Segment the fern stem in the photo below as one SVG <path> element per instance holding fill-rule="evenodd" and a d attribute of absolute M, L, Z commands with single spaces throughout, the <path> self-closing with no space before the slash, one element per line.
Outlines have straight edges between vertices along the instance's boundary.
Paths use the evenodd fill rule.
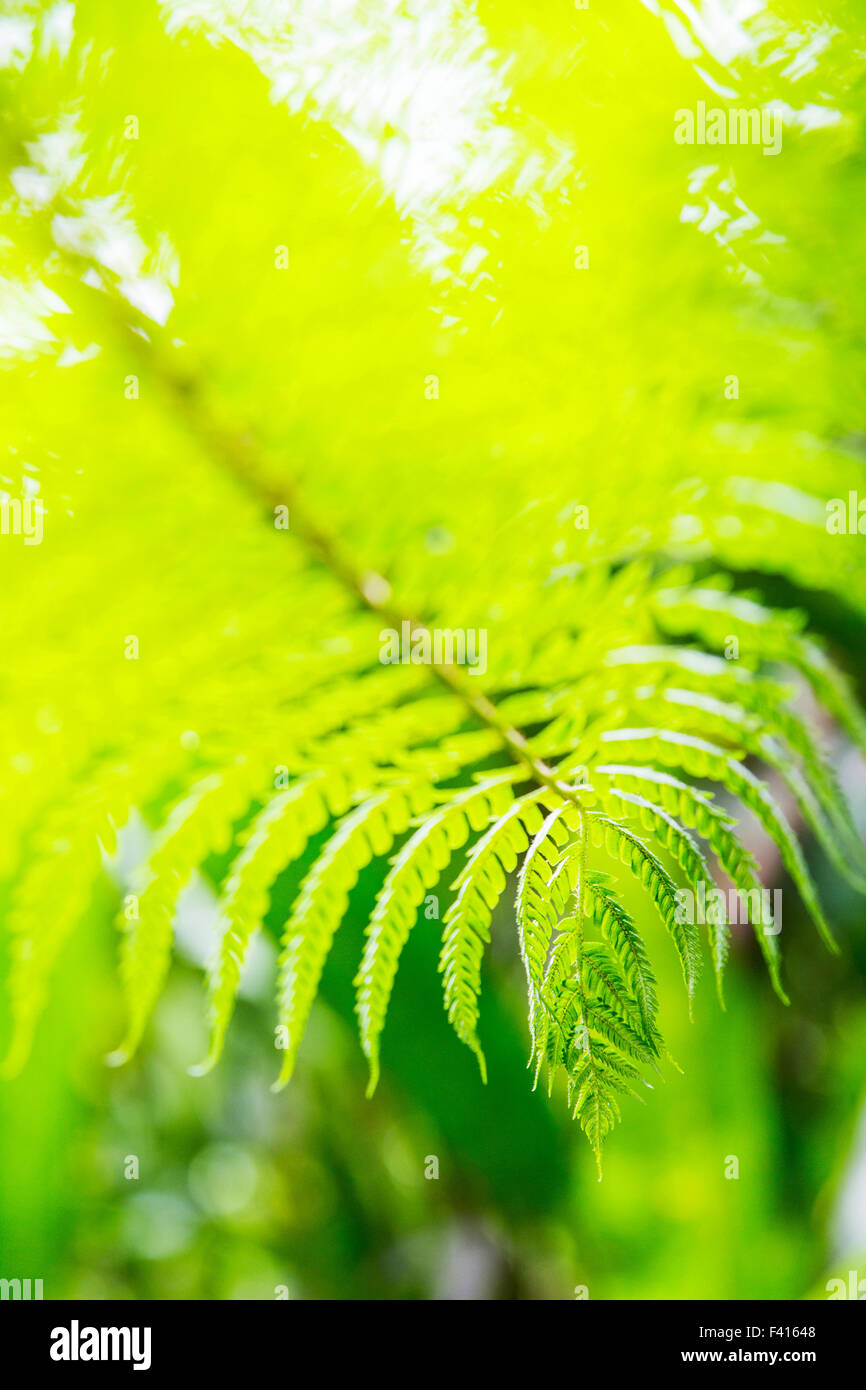
<path fill-rule="evenodd" d="M 154 344 L 156 334 L 151 321 L 129 322 L 137 314 L 115 287 L 107 284 L 107 302 L 128 343 L 167 390 L 191 433 L 204 447 L 207 453 L 273 516 L 275 507 L 288 506 L 291 518 L 291 533 L 353 596 L 358 604 L 379 616 L 398 631 L 408 622 L 412 636 L 432 635 L 425 623 L 394 606 L 390 582 L 378 571 L 360 569 L 336 535 L 323 526 L 305 504 L 296 481 L 282 477 L 278 484 L 266 475 L 262 450 L 251 431 L 230 431 L 220 425 L 205 402 L 199 377 L 177 370 Z M 455 662 L 430 662 L 434 676 L 463 703 L 480 723 L 498 734 L 510 758 L 524 766 L 537 785 L 580 807 L 579 795 L 573 786 L 561 780 L 550 765 L 534 755 L 525 737 L 503 717 L 490 697 L 469 682 Z M 103 275 L 102 268 L 91 266 Z"/>

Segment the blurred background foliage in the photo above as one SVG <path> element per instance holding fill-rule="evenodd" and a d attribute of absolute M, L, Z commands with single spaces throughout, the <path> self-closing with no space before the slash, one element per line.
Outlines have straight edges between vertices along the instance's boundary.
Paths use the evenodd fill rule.
<path fill-rule="evenodd" d="M 340 606 L 312 579 L 299 609 L 291 561 L 146 381 L 135 404 L 123 392 L 132 364 L 55 248 L 94 252 L 166 331 L 221 420 L 252 423 L 266 455 L 296 479 L 363 561 L 386 571 L 409 606 L 489 629 L 494 676 L 505 685 L 524 614 L 545 602 L 552 573 L 652 546 L 701 561 L 710 549 L 776 599 L 803 607 L 865 690 L 866 572 L 861 536 L 827 536 L 823 501 L 864 485 L 863 5 L 750 0 L 493 3 L 277 0 L 82 0 L 43 6 L 6 0 L 0 26 L 4 200 L 0 217 L 0 408 L 9 449 L 5 485 L 46 499 L 46 545 L 0 551 L 4 606 L 3 705 L 2 747 L 9 845 L 38 837 L 82 769 L 130 734 L 159 758 L 190 729 L 218 744 L 224 728 L 261 722 L 256 683 L 339 651 Z M 439 925 L 422 921 L 407 945 L 384 1042 L 384 1084 L 371 1102 L 352 1023 L 352 976 L 382 864 L 363 877 L 335 946 L 295 1080 L 274 1097 L 270 994 L 274 947 L 258 951 L 221 1067 L 201 1080 L 186 1074 L 206 1045 L 199 979 L 221 862 L 184 895 L 177 962 L 142 1055 L 120 1073 L 103 1066 L 122 1029 L 112 925 L 124 875 L 112 865 L 63 956 L 30 1064 L 0 1088 L 0 1276 L 44 1278 L 46 1297 L 216 1298 L 571 1298 L 820 1297 L 866 1250 L 866 941 L 862 906 L 809 854 L 844 954 L 821 955 L 791 891 L 785 894 L 784 941 L 792 1008 L 781 1008 L 747 942 L 737 941 L 723 1015 L 706 989 L 689 1024 L 670 962 L 659 983 L 669 1042 L 680 1065 L 613 1137 L 602 1181 L 560 1098 L 530 1092 L 523 981 L 507 910 L 494 937 L 482 1026 L 490 1084 L 447 1028 L 436 971 Z M 776 104 L 784 118 L 783 154 L 767 159 L 759 146 L 698 150 L 673 143 L 674 111 L 696 103 Z M 127 632 L 173 659 L 143 675 L 119 659 Z M 278 884 L 268 921 L 275 939 L 309 857 Z M 862 768 L 837 739 L 836 763 L 864 823 Z M 94 655 L 108 632 L 119 655 L 110 669 Z M 589 507 L 589 533 L 574 532 L 574 505 Z"/>

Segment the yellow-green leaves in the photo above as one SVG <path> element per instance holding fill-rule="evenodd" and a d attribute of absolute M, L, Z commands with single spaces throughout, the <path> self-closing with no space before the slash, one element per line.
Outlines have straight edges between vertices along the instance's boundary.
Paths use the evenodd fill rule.
<path fill-rule="evenodd" d="M 331 769 L 314 773 L 273 797 L 252 823 L 246 845 L 233 864 L 220 900 L 219 945 L 209 978 L 211 1033 L 208 1055 L 197 1071 L 206 1072 L 218 1060 L 230 1019 L 250 938 L 261 926 L 269 905 L 271 887 L 280 873 L 301 856 L 311 836 L 325 826 L 331 817 L 343 811 L 348 803 L 351 783 L 344 773 Z"/>
<path fill-rule="evenodd" d="M 207 854 L 228 848 L 234 823 L 249 805 L 257 777 L 246 762 L 238 762 L 221 774 L 214 773 L 199 782 L 172 812 L 142 872 L 143 886 L 134 896 L 134 911 L 122 915 L 121 976 L 126 997 L 128 1021 L 124 1039 L 110 1060 L 117 1065 L 127 1061 L 137 1047 L 152 1010 L 162 990 L 170 962 L 174 922 L 180 894 Z"/>
<path fill-rule="evenodd" d="M 347 910 L 350 894 L 362 869 L 374 858 L 387 854 L 395 838 L 405 832 L 412 817 L 428 810 L 433 793 L 425 784 L 410 783 L 394 786 L 366 799 L 340 823 L 305 879 L 282 934 L 282 949 L 279 968 L 278 997 L 279 1018 L 278 1035 L 284 1053 L 277 1088 L 284 1086 L 291 1077 L 306 1023 L 318 990 L 321 974 L 335 934 Z"/>
<path fill-rule="evenodd" d="M 453 886 L 458 893 L 445 915 L 439 968 L 442 973 L 445 1004 L 449 1019 L 458 1036 L 477 1056 L 482 1077 L 486 1082 L 486 1062 L 477 1036 L 478 1002 L 481 991 L 481 964 L 485 943 L 489 941 L 491 917 L 505 889 L 508 875 L 513 872 L 529 842 L 529 836 L 536 832 L 543 818 L 537 804 L 540 792 L 533 792 L 513 803 L 478 841 Z"/>
<path fill-rule="evenodd" d="M 453 852 L 464 844 L 472 831 L 480 831 L 494 815 L 501 814 L 512 798 L 511 771 L 485 780 L 459 793 L 425 819 L 399 852 L 381 890 L 368 927 L 364 953 L 356 979 L 358 1016 L 362 1046 L 370 1066 L 369 1094 L 375 1089 L 379 1075 L 379 1040 L 395 978 L 400 955 L 426 893 L 435 887 Z"/>

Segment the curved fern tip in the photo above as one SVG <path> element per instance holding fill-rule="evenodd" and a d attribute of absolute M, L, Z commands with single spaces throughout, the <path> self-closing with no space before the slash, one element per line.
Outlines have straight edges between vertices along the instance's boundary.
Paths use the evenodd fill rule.
<path fill-rule="evenodd" d="M 213 1055 L 209 1055 L 199 1063 L 191 1065 L 187 1069 L 188 1076 L 199 1078 L 206 1076 L 213 1069 L 219 1057 Z"/>
<path fill-rule="evenodd" d="M 777 976 L 773 980 L 773 986 L 774 992 L 782 1004 L 788 1008 L 791 1004 L 791 1000 L 781 983 L 781 981 Z"/>
<path fill-rule="evenodd" d="M 199 1078 L 208 1074 L 217 1064 L 222 1056 L 225 1037 L 225 1028 L 214 1027 L 211 1036 L 207 1052 L 204 1058 L 198 1063 L 187 1068 L 188 1075 Z"/>
<path fill-rule="evenodd" d="M 295 1062 L 295 1056 L 291 1053 L 287 1053 L 284 1059 L 278 1076 L 270 1088 L 273 1094 L 281 1092 L 289 1083 L 293 1075 Z"/>

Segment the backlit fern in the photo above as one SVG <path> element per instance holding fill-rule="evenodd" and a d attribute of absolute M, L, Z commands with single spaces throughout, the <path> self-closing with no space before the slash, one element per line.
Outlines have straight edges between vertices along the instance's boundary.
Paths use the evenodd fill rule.
<path fill-rule="evenodd" d="M 259 97 L 260 149 L 294 168 L 310 263 L 289 294 L 269 261 L 272 234 L 213 210 L 229 249 L 207 260 L 215 169 L 189 170 L 196 189 L 174 208 L 147 147 L 137 161 L 120 142 L 128 88 L 145 111 L 133 37 L 115 34 L 116 14 L 84 17 L 63 56 L 33 53 L 5 81 L 10 99 L 2 150 L 4 287 L 22 312 L 2 382 L 16 493 L 29 477 L 47 508 L 45 545 L 0 555 L 9 620 L 1 750 L 7 827 L 2 844 L 11 1025 L 6 1072 L 23 1067 L 62 952 L 114 861 L 117 832 L 133 820 L 147 823 L 150 848 L 119 893 L 120 971 L 128 1022 L 112 1061 L 125 1062 L 142 1043 L 169 971 L 180 896 L 195 874 L 221 863 L 213 960 L 205 984 L 211 1038 L 199 1072 L 218 1063 L 252 939 L 266 923 L 278 879 L 295 868 L 301 879 L 280 929 L 275 1005 L 280 1087 L 291 1077 L 330 951 L 362 872 L 379 881 L 355 980 L 358 1029 L 375 1087 L 388 1008 L 409 933 L 437 931 L 446 1017 L 485 1075 L 483 989 L 490 933 L 511 925 L 526 977 L 530 1067 L 552 1087 L 562 1072 L 568 1103 L 598 1157 L 625 1099 L 642 1094 L 668 1059 L 654 962 L 673 950 L 684 978 L 684 1008 L 710 1007 L 701 975 L 713 973 L 719 995 L 732 941 L 724 920 L 701 929 L 681 913 L 682 890 L 706 893 L 729 882 L 744 896 L 775 993 L 785 1000 L 779 939 L 753 908 L 763 884 L 739 820 L 748 811 L 770 838 L 827 948 L 837 949 L 796 831 L 805 828 L 857 890 L 866 889 L 866 853 L 817 730 L 819 721 L 866 752 L 866 721 L 846 678 L 804 620 L 756 590 L 754 571 L 770 571 L 805 592 L 822 586 L 863 618 L 866 596 L 846 549 L 817 524 L 811 453 L 791 462 L 785 432 L 769 442 L 797 472 L 796 507 L 765 478 L 733 471 L 713 429 L 682 444 L 700 459 L 686 475 L 672 457 L 635 473 L 635 440 L 620 448 L 609 434 L 624 399 L 614 389 L 576 464 L 570 415 L 562 446 L 531 455 L 547 426 L 544 401 L 507 456 L 497 445 L 511 389 L 495 385 L 492 409 L 468 455 L 460 408 L 449 418 L 449 441 L 413 458 L 432 417 L 406 361 L 438 364 L 443 329 L 429 327 L 428 287 L 409 276 L 403 312 L 385 305 L 370 338 L 318 341 L 340 295 L 383 279 L 401 247 L 401 221 L 366 193 L 352 145 L 321 138 Z M 534 233 L 506 222 L 504 247 L 571 333 L 594 289 L 548 282 L 544 159 L 538 187 L 524 194 Z M 418 639 L 441 630 L 486 632 L 487 670 L 472 672 L 450 661 L 381 665 L 382 633 L 407 629 Z M 204 89 L 223 56 L 203 41 L 185 50 L 153 15 L 134 20 L 154 64 L 177 65 Z M 522 207 L 522 184 L 505 171 L 452 215 L 461 234 L 498 202 Z M 465 403 L 487 381 L 484 355 L 454 342 L 454 396 Z M 268 191 L 274 227 L 292 222 L 295 188 L 284 168 Z M 353 192 L 337 242 L 316 210 L 337 188 Z M 854 468 L 845 450 L 827 445 L 825 487 L 843 493 Z M 641 405 L 640 449 L 658 435 L 654 406 Z M 320 378 L 304 376 L 308 342 L 321 359 Z M 221 139 L 237 139 L 229 114 L 219 113 Z M 27 10 L 38 32 L 46 13 L 36 4 Z M 595 519 L 575 527 L 579 504 Z"/>

